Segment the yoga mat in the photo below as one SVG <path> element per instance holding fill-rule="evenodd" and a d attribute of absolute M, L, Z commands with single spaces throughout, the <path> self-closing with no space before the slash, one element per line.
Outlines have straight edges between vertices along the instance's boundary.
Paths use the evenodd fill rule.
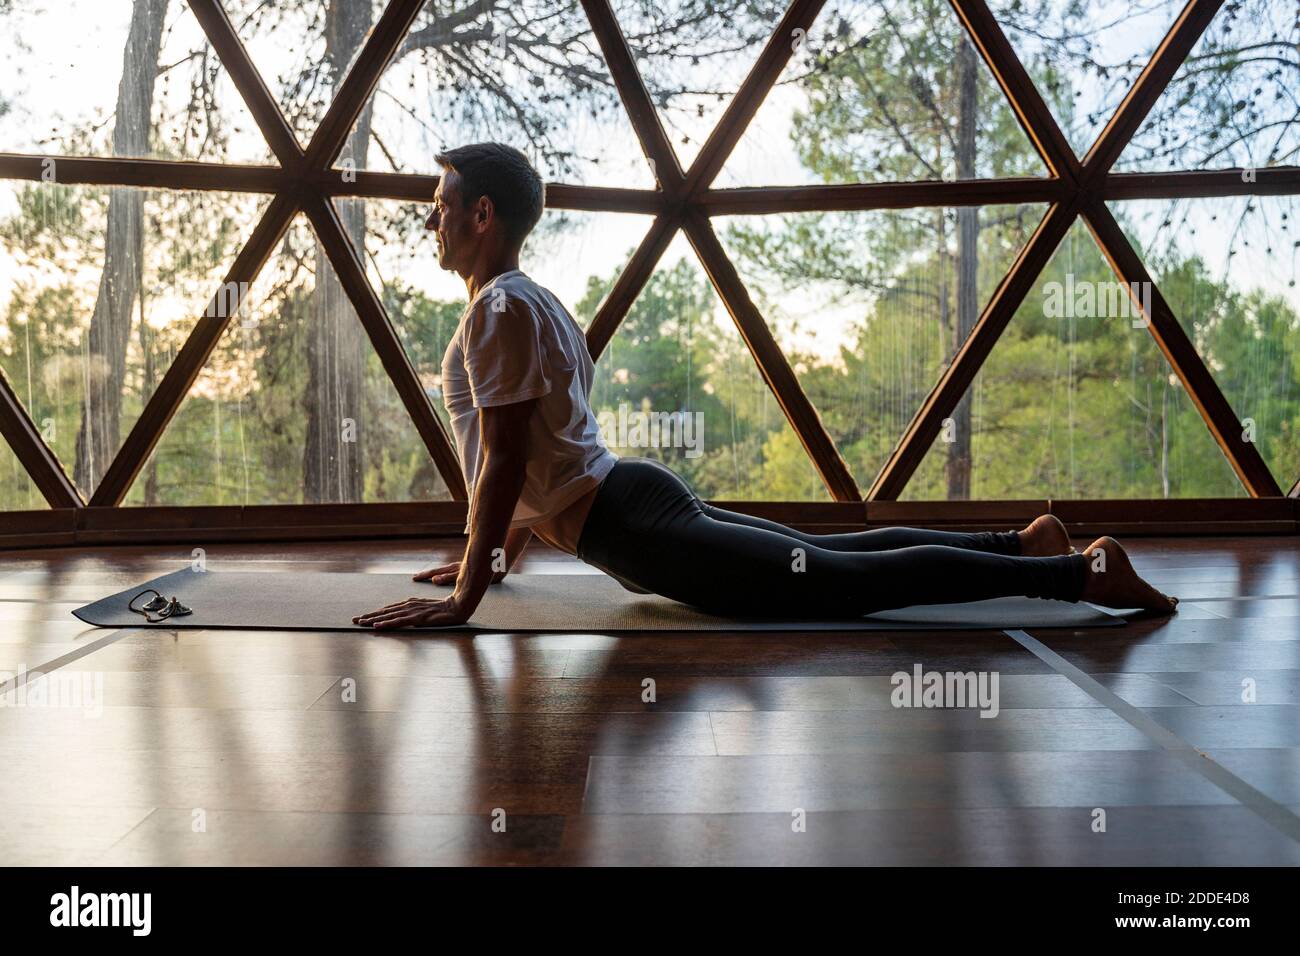
<path fill-rule="evenodd" d="M 1124 625 L 1125 619 L 1086 604 L 1026 598 L 1005 598 L 958 604 L 917 606 L 848 620 L 784 621 L 714 617 L 658 596 L 633 594 L 604 574 L 514 574 L 490 588 L 469 624 L 453 630 L 524 631 L 812 631 L 1090 627 Z M 294 572 L 196 572 L 188 569 L 168 574 L 75 610 L 74 615 L 86 623 L 106 627 L 151 626 L 166 629 L 371 630 L 352 624 L 351 617 L 412 597 L 447 596 L 452 588 L 413 581 L 405 574 Z M 126 606 L 144 588 L 154 588 L 168 598 L 175 596 L 194 613 L 151 625 Z"/>

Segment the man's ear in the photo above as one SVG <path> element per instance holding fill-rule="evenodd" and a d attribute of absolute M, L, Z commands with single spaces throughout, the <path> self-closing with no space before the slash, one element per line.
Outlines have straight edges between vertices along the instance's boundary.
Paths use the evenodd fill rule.
<path fill-rule="evenodd" d="M 485 195 L 479 197 L 473 211 L 473 220 L 475 231 L 480 234 L 486 231 L 494 217 L 495 213 L 494 205 L 490 197 Z"/>

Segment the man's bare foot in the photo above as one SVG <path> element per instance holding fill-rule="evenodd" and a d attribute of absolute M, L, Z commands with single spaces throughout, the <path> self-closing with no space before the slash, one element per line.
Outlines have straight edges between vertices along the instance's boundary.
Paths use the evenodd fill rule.
<path fill-rule="evenodd" d="M 1018 532 L 1022 556 L 1051 556 L 1067 554 L 1072 551 L 1067 531 L 1062 522 L 1053 515 L 1045 514 L 1037 518 L 1025 529 Z"/>
<path fill-rule="evenodd" d="M 1112 537 L 1104 536 L 1095 540 L 1084 552 L 1088 560 L 1087 575 L 1081 600 L 1112 608 L 1136 608 L 1163 613 L 1173 613 L 1179 600 L 1166 595 L 1152 587 L 1137 574 L 1122 546 Z"/>

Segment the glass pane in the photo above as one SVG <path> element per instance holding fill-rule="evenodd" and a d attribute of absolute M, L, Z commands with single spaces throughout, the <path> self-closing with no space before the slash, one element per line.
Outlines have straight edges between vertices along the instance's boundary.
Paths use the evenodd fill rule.
<path fill-rule="evenodd" d="M 748 216 L 721 219 L 720 238 L 861 488 L 868 489 L 903 432 L 959 347 L 1046 209 L 1037 205 Z M 972 222 L 974 230 L 963 234 L 961 222 Z"/>
<path fill-rule="evenodd" d="M 242 305 L 131 491 L 127 504 L 238 505 L 415 500 L 450 497 L 424 445 L 372 347 L 356 313 L 304 218 L 298 217 L 272 259 L 246 293 Z M 345 220 L 358 240 L 365 226 L 350 216 Z"/>
<path fill-rule="evenodd" d="M 0 181 L 0 362 L 0 366 L 35 423 L 83 495 L 91 496 L 168 366 L 209 304 L 228 267 L 268 200 L 262 196 L 213 192 L 151 191 Z"/>
<path fill-rule="evenodd" d="M 302 146 L 309 142 L 384 7 L 384 0 L 332 0 L 323 4 L 268 3 L 263 0 L 221 0 L 233 25 L 268 89 L 275 98 Z"/>
<path fill-rule="evenodd" d="M 1296 4 L 1269 0 L 1241 0 L 1224 5 L 1156 103 L 1152 112 L 1119 159 L 1115 169 L 1138 171 L 1181 169 L 1256 168 L 1300 163 L 1300 111 L 1296 93 L 1300 88 L 1300 19 Z"/>
<path fill-rule="evenodd" d="M 979 499 L 1232 497 L 1246 493 L 1175 376 L 1082 221 L 1076 221 L 982 366 L 956 414 L 946 423 L 901 496 L 907 500 Z"/>
<path fill-rule="evenodd" d="M 1110 203 L 1110 208 L 1146 262 L 1160 290 L 1243 424 L 1242 436 L 1253 440 L 1285 493 L 1300 476 L 1300 288 L 1296 285 L 1300 242 L 1291 226 L 1298 211 L 1295 197 L 1235 197 Z"/>
<path fill-rule="evenodd" d="M 58 155 L 127 156 L 268 164 L 272 159 L 262 136 L 187 4 L 160 0 L 116 1 L 62 0 L 58 3 L 18 0 L 0 4 L 0 151 Z"/>
<path fill-rule="evenodd" d="M 1077 154 L 1084 155 L 1113 114 L 1186 4 L 1184 0 L 990 0 L 989 7 Z"/>
<path fill-rule="evenodd" d="M 736 500 L 830 500 L 830 495 L 684 238 L 678 235 L 598 361 L 591 399 L 607 443 L 618 455 L 661 459 L 686 479 L 701 498 Z M 608 292 L 618 275 L 618 269 L 591 283 L 576 312 L 591 314 Z"/>
<path fill-rule="evenodd" d="M 613 0 L 612 6 L 644 82 L 660 112 L 660 116 L 682 166 L 688 167 L 717 123 L 788 7 L 786 0 Z"/>
<path fill-rule="evenodd" d="M 990 72 L 946 0 L 901 0 L 869 5 L 843 0 L 827 5 L 805 37 L 719 175 L 718 187 L 1043 176 L 1047 171 Z"/>
<path fill-rule="evenodd" d="M 653 188 L 654 180 L 580 3 L 528 0 L 508 5 L 459 0 L 426 5 L 386 70 L 340 161 L 352 160 L 358 168 L 437 174 L 436 154 L 443 149 L 475 142 L 501 141 L 524 150 L 547 181 Z"/>
<path fill-rule="evenodd" d="M 4 439 L 0 437 L 0 511 L 18 511 L 43 510 L 49 507 L 47 501 L 37 488 L 16 456 Z"/>

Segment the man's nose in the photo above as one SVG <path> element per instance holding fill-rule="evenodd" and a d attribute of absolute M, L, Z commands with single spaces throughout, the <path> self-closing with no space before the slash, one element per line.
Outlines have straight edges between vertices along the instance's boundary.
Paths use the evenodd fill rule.
<path fill-rule="evenodd" d="M 437 211 L 431 212 L 426 221 L 425 226 L 426 230 L 437 230 L 439 223 L 439 219 Z"/>

